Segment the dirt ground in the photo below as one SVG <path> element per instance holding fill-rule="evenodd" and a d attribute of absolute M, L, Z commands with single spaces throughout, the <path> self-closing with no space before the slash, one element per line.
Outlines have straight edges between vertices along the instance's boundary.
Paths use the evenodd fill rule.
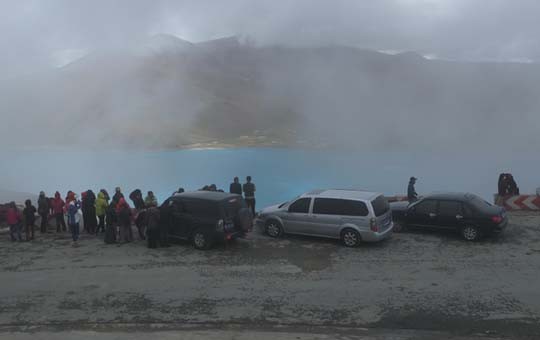
<path fill-rule="evenodd" d="M 502 235 L 476 243 L 466 243 L 454 234 L 410 232 L 395 234 L 387 241 L 377 244 L 367 244 L 355 249 L 344 248 L 337 241 L 302 237 L 286 237 L 276 241 L 255 230 L 248 238 L 204 252 L 195 250 L 185 242 L 163 249 L 147 249 L 142 241 L 124 245 L 105 245 L 101 239 L 84 235 L 78 248 L 71 248 L 68 234 L 38 235 L 34 242 L 11 243 L 7 234 L 0 235 L 0 339 L 102 338 L 129 339 L 148 338 L 148 332 L 159 332 L 159 338 L 219 339 L 309 339 L 427 339 L 540 338 L 540 214 L 512 213 L 511 223 Z"/>

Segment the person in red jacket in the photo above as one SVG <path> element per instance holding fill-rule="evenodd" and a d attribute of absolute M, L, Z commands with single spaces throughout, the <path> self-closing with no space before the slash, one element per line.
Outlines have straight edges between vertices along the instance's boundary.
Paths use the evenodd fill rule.
<path fill-rule="evenodd" d="M 116 207 L 119 224 L 119 238 L 121 243 L 132 242 L 133 238 L 131 226 L 131 220 L 132 216 L 131 209 L 129 205 L 123 197 L 121 197 Z"/>
<path fill-rule="evenodd" d="M 13 242 L 22 240 L 21 233 L 21 215 L 16 206 L 15 202 L 11 202 L 6 212 L 6 221 L 9 226 L 10 232 L 11 241 Z"/>
<path fill-rule="evenodd" d="M 66 233 L 67 229 L 64 217 L 64 211 L 65 203 L 63 199 L 61 197 L 60 193 L 57 191 L 53 200 L 52 201 L 51 205 L 51 209 L 56 221 L 56 225 L 57 229 L 56 232 L 58 233 L 62 231 Z"/>

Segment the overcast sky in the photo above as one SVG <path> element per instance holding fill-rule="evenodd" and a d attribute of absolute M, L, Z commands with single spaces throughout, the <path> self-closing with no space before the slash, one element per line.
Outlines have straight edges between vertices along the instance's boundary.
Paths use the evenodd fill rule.
<path fill-rule="evenodd" d="M 121 47 L 151 34 L 169 33 L 191 41 L 198 41 L 232 35 L 249 36 L 260 44 L 284 43 L 298 45 L 343 44 L 379 50 L 392 51 L 413 50 L 423 54 L 445 59 L 515 61 L 540 61 L 539 28 L 540 1 L 536 0 L 231 0 L 0 0 L 0 45 L 2 49 L 0 56 L 0 71 L 13 73 L 48 66 L 96 49 L 106 47 Z"/>

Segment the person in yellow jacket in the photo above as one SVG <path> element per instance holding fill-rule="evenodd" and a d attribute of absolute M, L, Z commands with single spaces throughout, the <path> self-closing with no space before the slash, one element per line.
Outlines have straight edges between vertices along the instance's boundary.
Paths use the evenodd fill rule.
<path fill-rule="evenodd" d="M 148 191 L 148 193 L 144 201 L 147 208 L 153 207 L 157 207 L 158 206 L 158 202 L 157 199 L 152 191 Z"/>
<path fill-rule="evenodd" d="M 107 197 L 103 191 L 100 191 L 97 198 L 95 202 L 96 214 L 98 216 L 99 222 L 98 226 L 96 230 L 96 235 L 98 234 L 100 230 L 105 231 L 105 217 L 107 209 L 109 204 L 108 203 Z"/>

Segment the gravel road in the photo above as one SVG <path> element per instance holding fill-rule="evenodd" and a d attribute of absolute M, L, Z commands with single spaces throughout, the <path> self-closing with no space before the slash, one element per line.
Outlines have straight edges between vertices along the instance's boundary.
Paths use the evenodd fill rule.
<path fill-rule="evenodd" d="M 0 334 L 13 339 L 25 339 L 32 334 L 42 334 L 46 340 L 48 332 L 65 332 L 83 339 L 91 332 L 129 332 L 135 340 L 138 331 L 186 332 L 186 328 L 195 327 L 212 339 L 211 331 L 227 328 L 230 336 L 238 338 L 248 330 L 263 334 L 279 331 L 283 334 L 355 334 L 363 339 L 376 339 L 377 332 L 394 332 L 396 339 L 406 339 L 411 334 L 444 334 L 469 338 L 476 337 L 540 338 L 540 215 L 514 213 L 505 234 L 477 243 L 465 243 L 457 235 L 413 232 L 394 234 L 391 239 L 379 244 L 367 244 L 355 249 L 345 248 L 336 241 L 291 236 L 276 241 L 255 230 L 248 238 L 204 252 L 195 250 L 185 242 L 164 249 L 150 250 L 140 241 L 125 245 L 105 245 L 102 240 L 84 235 L 79 248 L 71 248 L 68 235 L 47 234 L 30 243 L 10 243 L 6 234 L 0 237 Z"/>

